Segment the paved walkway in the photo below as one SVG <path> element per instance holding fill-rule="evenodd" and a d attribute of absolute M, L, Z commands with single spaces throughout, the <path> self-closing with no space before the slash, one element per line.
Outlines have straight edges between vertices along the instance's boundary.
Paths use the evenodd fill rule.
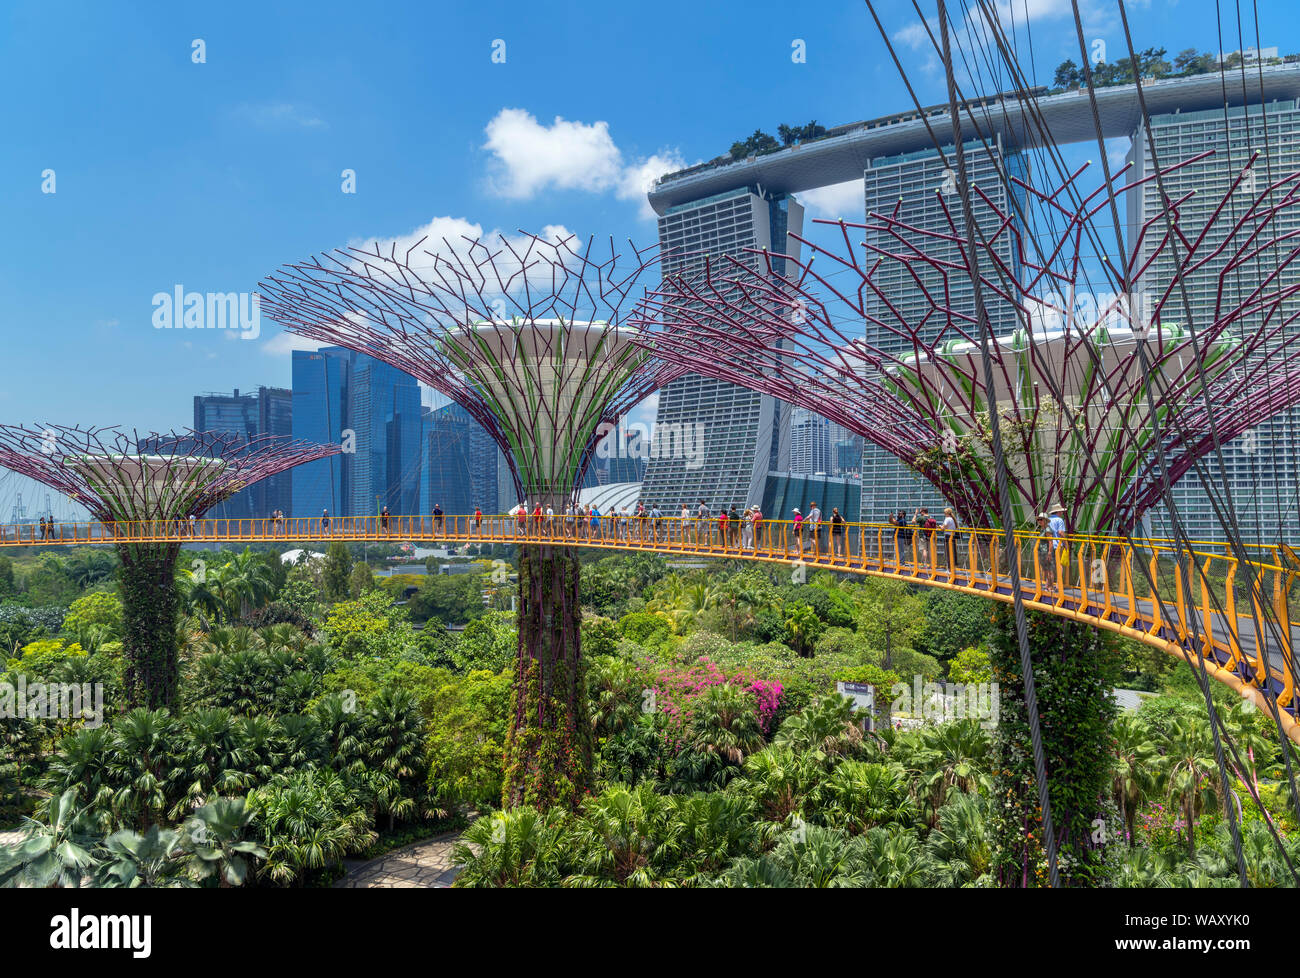
<path fill-rule="evenodd" d="M 458 832 L 452 832 L 401 848 L 371 861 L 352 865 L 348 874 L 333 886 L 345 888 L 397 887 L 406 888 L 448 888 L 458 872 L 451 860 L 452 849 L 459 836 Z"/>

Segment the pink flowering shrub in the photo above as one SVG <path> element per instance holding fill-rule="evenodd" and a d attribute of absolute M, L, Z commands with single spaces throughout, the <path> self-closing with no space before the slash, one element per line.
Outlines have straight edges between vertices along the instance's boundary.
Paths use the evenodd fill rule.
<path fill-rule="evenodd" d="M 681 748 L 688 732 L 695 703 L 709 688 L 725 684 L 737 687 L 753 695 L 759 724 L 764 734 L 769 734 L 781 700 L 782 686 L 779 681 L 758 678 L 744 669 L 727 671 L 706 656 L 695 659 L 665 662 L 661 660 L 646 660 L 638 666 L 645 677 L 646 688 L 655 690 L 655 709 L 667 718 L 669 743 L 675 750 Z"/>

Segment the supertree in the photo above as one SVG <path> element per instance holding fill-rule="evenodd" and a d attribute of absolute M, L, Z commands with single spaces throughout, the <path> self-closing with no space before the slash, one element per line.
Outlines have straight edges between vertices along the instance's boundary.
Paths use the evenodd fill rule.
<path fill-rule="evenodd" d="M 125 687 L 128 703 L 154 708 L 174 705 L 177 688 L 177 632 L 179 608 L 175 577 L 178 554 L 189 532 L 189 522 L 247 486 L 290 468 L 337 452 L 338 447 L 267 436 L 250 439 L 225 433 L 184 430 L 162 433 L 112 427 L 34 426 L 0 425 L 0 465 L 66 494 L 104 524 L 105 538 L 113 540 L 121 561 L 119 580 L 124 616 Z"/>
<path fill-rule="evenodd" d="M 660 356 L 698 373 L 750 387 L 829 418 L 889 452 L 932 484 L 970 525 L 1000 524 L 992 439 L 993 417 L 1001 427 L 1014 521 L 1023 526 L 1051 503 L 1063 503 L 1070 527 L 1082 533 L 1127 533 L 1159 500 L 1165 481 L 1175 482 L 1220 442 L 1226 442 L 1299 402 L 1296 276 L 1286 274 L 1300 254 L 1296 230 L 1279 228 L 1279 215 L 1297 205 L 1300 174 L 1293 174 L 1250 195 L 1230 218 L 1225 199 L 1188 207 L 1192 194 L 1167 202 L 1137 230 L 1122 268 L 1089 268 L 1084 256 L 1089 222 L 1116 197 L 1137 191 L 1156 174 L 1122 185 L 1100 187 L 1071 207 L 1062 202 L 1083 168 L 1064 185 L 1044 192 L 1011 177 L 1018 192 L 1036 201 L 1054 218 L 1048 243 L 1027 244 L 1021 222 L 975 188 L 988 212 L 978 244 L 979 283 L 1012 330 L 991 342 L 993 391 L 987 385 L 975 312 L 953 295 L 969 296 L 971 254 L 942 193 L 938 198 L 950 230 L 909 225 L 898 213 L 870 213 L 866 223 L 833 222 L 841 239 L 832 247 L 805 241 L 807 260 L 761 252 L 755 268 L 730 255 L 708 263 L 701 278 L 669 278 L 642 303 L 640 341 Z M 1221 293 L 1211 321 L 1183 324 L 1178 282 L 1205 269 L 1217 275 Z M 1116 274 L 1120 281 L 1140 283 L 1131 292 L 1095 293 L 1088 282 Z M 1222 289 L 1226 278 L 1249 272 L 1251 287 L 1230 299 Z M 1254 275 L 1254 262 L 1263 251 L 1278 254 L 1265 275 Z M 1229 192 L 1241 197 L 1240 175 Z M 1200 157 L 1164 169 L 1167 174 Z"/>
<path fill-rule="evenodd" d="M 1088 261 L 1096 215 L 1202 155 L 1125 184 L 1123 171 L 1086 196 L 1075 187 L 1085 167 L 1045 192 L 1011 176 L 1009 199 L 1026 203 L 1016 214 L 1002 209 L 977 186 L 970 190 L 982 208 L 976 232 L 969 197 L 954 205 L 938 190 L 942 230 L 905 221 L 901 204 L 888 213 L 869 212 L 864 223 L 828 222 L 840 231 L 834 247 L 805 241 L 807 259 L 761 253 L 753 269 L 731 255 L 708 263 L 702 278 L 668 278 L 641 307 L 639 343 L 691 371 L 761 391 L 829 418 L 891 453 L 934 485 L 968 524 L 1007 530 L 1060 503 L 1076 533 L 1127 534 L 1173 483 L 1222 445 L 1299 402 L 1296 262 L 1300 233 L 1294 228 L 1300 174 L 1257 187 L 1244 167 L 1221 198 L 1167 197 L 1127 240 L 1122 257 Z M 1115 646 L 1098 630 L 1039 612 L 1013 615 L 1003 607 L 989 650 L 1002 701 L 997 792 L 998 878 L 1025 886 L 1046 860 L 1054 880 L 1056 844 L 1071 853 L 1066 879 L 1087 884 L 1106 874 L 1089 827 L 1106 780 L 1113 704 L 1108 691 L 1119 676 Z M 1185 282 L 1212 278 L 1218 290 L 1210 315 L 1188 322 Z M 1021 215 L 1035 208 L 1047 218 L 1041 236 L 1029 237 Z M 1037 700 L 1034 672 L 1050 695 Z"/>
<path fill-rule="evenodd" d="M 399 251 L 396 244 L 349 248 L 283 267 L 261 284 L 262 310 L 293 333 L 367 354 L 403 370 L 458 403 L 487 430 L 506 455 L 523 505 L 562 512 L 571 502 L 601 437 L 622 415 L 681 371 L 645 353 L 620 321 L 643 273 L 658 260 L 646 249 L 620 256 L 611 239 L 608 252 L 570 237 L 552 240 L 526 234 L 518 238 L 418 241 Z M 505 804 L 575 805 L 588 787 L 592 745 L 586 706 L 580 643 L 579 565 L 572 547 L 560 541 L 523 546 L 519 564 L 518 644 L 503 793 Z"/>

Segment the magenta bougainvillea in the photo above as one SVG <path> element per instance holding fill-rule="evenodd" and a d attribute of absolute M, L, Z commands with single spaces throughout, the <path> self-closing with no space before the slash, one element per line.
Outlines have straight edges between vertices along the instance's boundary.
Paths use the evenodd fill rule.
<path fill-rule="evenodd" d="M 727 671 L 706 656 L 697 659 L 674 661 L 666 664 L 660 660 L 647 659 L 639 667 L 646 676 L 646 688 L 655 690 L 655 709 L 668 717 L 668 741 L 673 750 L 680 750 L 685 742 L 695 704 L 712 686 L 729 685 L 753 694 L 759 723 L 764 735 L 770 734 L 783 692 L 782 684 L 778 681 L 761 679 L 742 669 Z"/>

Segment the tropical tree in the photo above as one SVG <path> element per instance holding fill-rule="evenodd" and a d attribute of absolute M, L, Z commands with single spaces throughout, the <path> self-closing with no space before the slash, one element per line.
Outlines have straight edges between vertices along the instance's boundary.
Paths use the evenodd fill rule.
<path fill-rule="evenodd" d="M 1130 849 L 1136 845 L 1136 819 L 1138 811 L 1157 788 L 1160 777 L 1161 758 L 1149 726 L 1134 713 L 1125 713 L 1118 717 L 1113 726 L 1115 756 L 1111 792 L 1125 825 Z"/>
<path fill-rule="evenodd" d="M 104 839 L 101 850 L 101 861 L 95 874 L 95 886 L 109 888 L 132 888 L 191 887 L 197 885 L 185 872 L 183 842 L 181 834 L 174 830 L 152 825 L 143 833 L 121 828 Z"/>
<path fill-rule="evenodd" d="M 254 861 L 266 858 L 266 850 L 255 841 L 244 837 L 254 821 L 254 814 L 243 798 L 217 798 L 194 811 L 193 817 L 186 823 L 184 833 L 189 842 L 191 863 L 199 880 L 214 880 L 219 888 L 241 886 L 247 881 Z"/>
<path fill-rule="evenodd" d="M 0 850 L 0 885 L 9 886 L 23 885 L 34 888 L 63 887 L 79 888 L 99 863 L 93 853 L 97 838 L 94 823 L 78 805 L 78 791 L 74 786 L 47 800 L 41 819 L 25 819 L 22 836 L 9 851 Z"/>
<path fill-rule="evenodd" d="M 1212 748 L 1210 732 L 1203 721 L 1185 716 L 1174 721 L 1165 744 L 1163 773 L 1168 798 L 1182 810 L 1189 856 L 1194 859 L 1196 855 L 1195 829 L 1198 816 L 1205 810 L 1214 806 L 1218 800 L 1215 784 L 1217 768 Z"/>
<path fill-rule="evenodd" d="M 854 835 L 860 835 L 870 828 L 891 823 L 910 824 L 916 815 L 916 807 L 911 797 L 905 772 L 896 764 L 867 763 L 849 760 L 840 763 L 826 780 L 824 818 Z"/>
<path fill-rule="evenodd" d="M 347 548 L 342 542 L 336 541 L 331 543 L 327 549 L 325 557 L 322 586 L 326 600 L 332 602 L 345 601 L 349 596 L 349 588 L 352 560 Z"/>
<path fill-rule="evenodd" d="M 477 819 L 462 835 L 453 848 L 452 859 L 461 870 L 454 882 L 454 887 L 535 887 L 559 885 L 573 850 L 568 834 L 570 816 L 560 809 L 553 809 L 543 814 L 528 806 L 522 806 L 506 811 L 498 811 Z"/>
<path fill-rule="evenodd" d="M 787 644 L 799 655 L 806 658 L 811 656 L 817 638 L 826 626 L 809 604 L 793 603 L 785 607 L 784 618 Z"/>

